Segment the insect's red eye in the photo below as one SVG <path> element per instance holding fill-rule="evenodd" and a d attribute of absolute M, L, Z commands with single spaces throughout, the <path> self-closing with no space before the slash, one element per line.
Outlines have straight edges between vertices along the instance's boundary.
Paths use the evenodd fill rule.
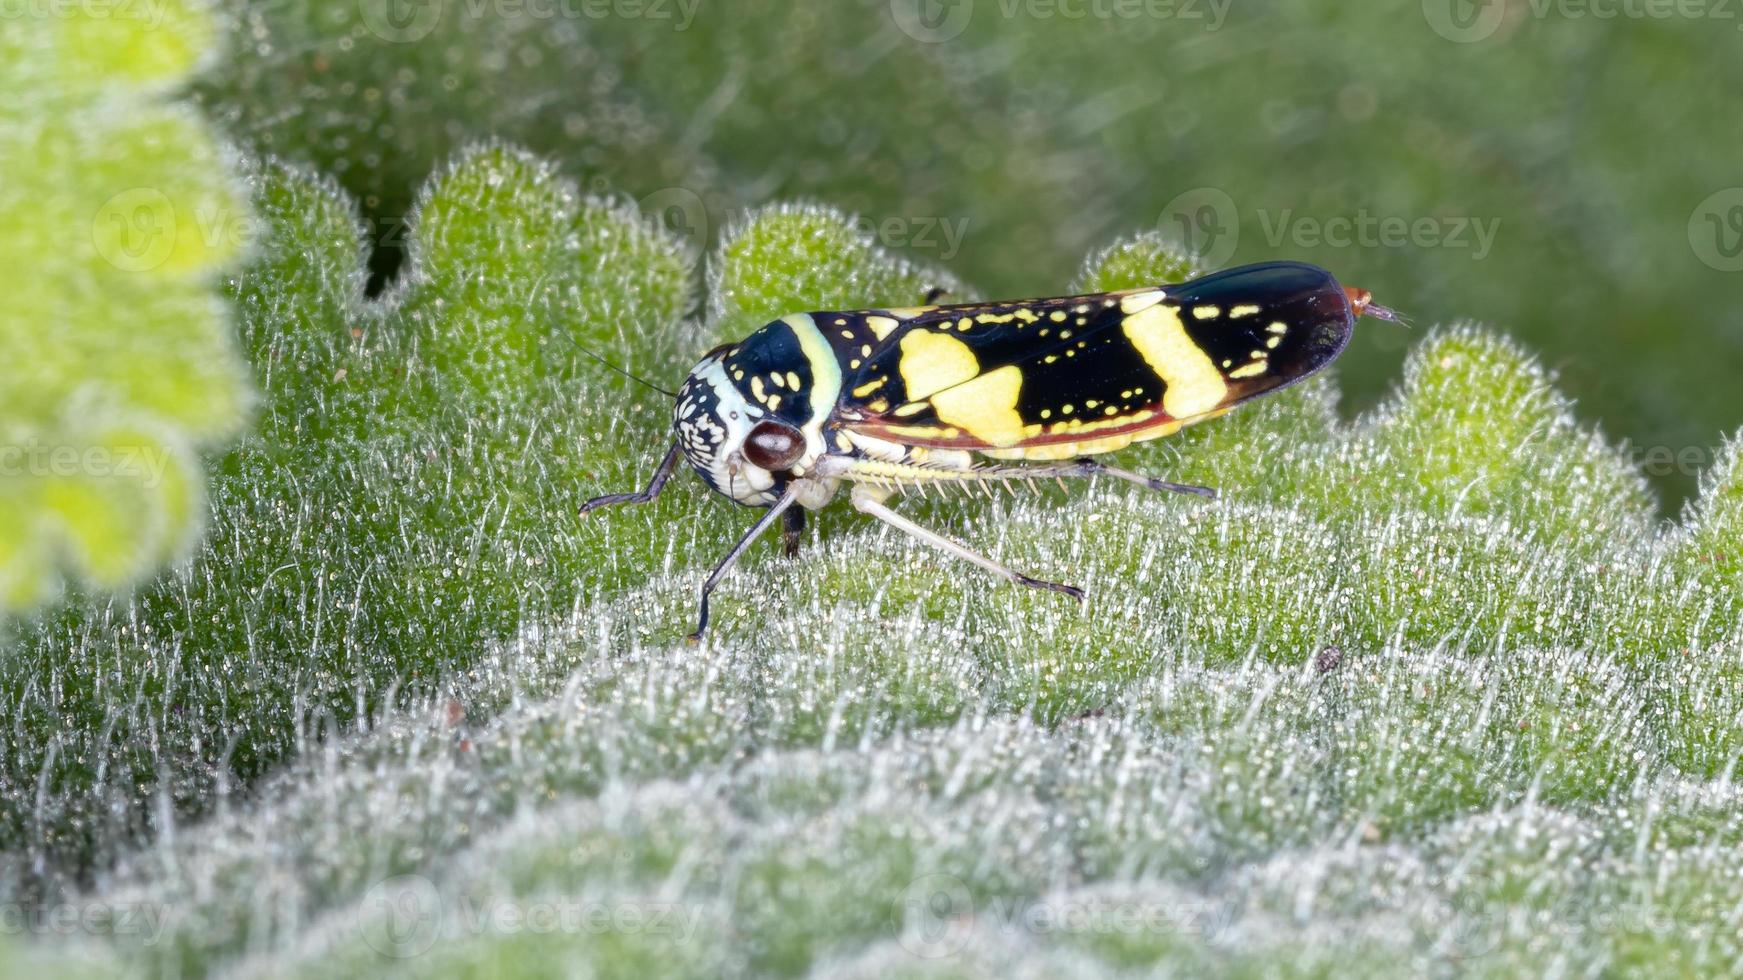
<path fill-rule="evenodd" d="M 789 470 L 802 457 L 804 450 L 804 439 L 798 429 L 769 418 L 758 423 L 747 436 L 742 451 L 745 458 L 754 465 L 772 472 Z"/>

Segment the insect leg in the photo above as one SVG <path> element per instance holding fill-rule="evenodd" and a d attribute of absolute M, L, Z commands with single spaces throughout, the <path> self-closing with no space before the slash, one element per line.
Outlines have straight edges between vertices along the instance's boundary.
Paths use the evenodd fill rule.
<path fill-rule="evenodd" d="M 1045 581 L 1014 571 L 980 554 L 953 540 L 921 526 L 896 512 L 884 504 L 876 492 L 862 485 L 855 485 L 851 494 L 851 502 L 855 508 L 876 518 L 939 550 L 970 562 L 988 571 L 1022 585 L 1064 593 L 1080 600 L 1084 598 L 1083 590 L 1073 586 Z"/>
<path fill-rule="evenodd" d="M 949 295 L 948 288 L 940 286 L 934 286 L 928 290 L 921 304 L 929 306 L 935 304 L 941 299 Z"/>
<path fill-rule="evenodd" d="M 1214 499 L 1218 492 L 1213 488 L 1170 482 L 1131 471 L 1107 465 L 1095 459 L 1084 457 L 1073 462 L 1082 468 L 1082 475 L 1091 476 L 1101 473 L 1156 490 L 1165 490 L 1180 493 L 1192 494 Z"/>
<path fill-rule="evenodd" d="M 790 558 L 798 555 L 806 522 L 805 511 L 801 509 L 788 508 L 782 515 L 783 549 L 785 556 Z"/>
<path fill-rule="evenodd" d="M 977 481 L 1010 480 L 1031 480 L 1035 477 L 1091 477 L 1104 474 L 1154 490 L 1164 490 L 1213 498 L 1217 496 L 1216 490 L 1206 487 L 1171 482 L 1112 466 L 1090 457 L 1082 457 L 1068 462 L 1038 464 L 1025 466 L 995 466 L 976 469 L 969 476 Z"/>
<path fill-rule="evenodd" d="M 643 491 L 606 495 L 588 500 L 579 506 L 578 513 L 584 515 L 601 507 L 620 504 L 635 504 L 646 503 L 654 499 L 662 490 L 674 471 L 681 452 L 679 444 L 675 442 L 657 468 L 649 484 Z"/>
<path fill-rule="evenodd" d="M 710 593 L 732 568 L 750 544 L 776 522 L 797 499 L 797 492 L 789 488 L 758 520 L 738 541 L 723 559 L 716 566 L 700 587 L 698 627 L 686 638 L 691 644 L 699 643 L 709 621 L 709 601 Z"/>

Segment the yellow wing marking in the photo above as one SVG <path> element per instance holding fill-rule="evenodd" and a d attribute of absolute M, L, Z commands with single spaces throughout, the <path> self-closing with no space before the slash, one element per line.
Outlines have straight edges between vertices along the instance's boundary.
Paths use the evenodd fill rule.
<path fill-rule="evenodd" d="M 878 340 L 882 341 L 899 326 L 899 321 L 889 316 L 867 316 L 864 322 Z"/>
<path fill-rule="evenodd" d="M 1025 435 L 1024 423 L 1016 408 L 1022 381 L 1022 370 L 1014 365 L 1007 365 L 934 394 L 931 401 L 938 418 L 949 425 L 962 429 L 980 441 L 993 446 L 1010 446 L 1022 441 Z"/>
<path fill-rule="evenodd" d="M 924 399 L 940 391 L 973 379 L 979 372 L 979 363 L 972 350 L 963 342 L 953 337 L 929 331 L 916 331 L 901 339 L 899 366 L 910 400 Z"/>
<path fill-rule="evenodd" d="M 1128 315 L 1135 314 L 1154 306 L 1164 298 L 1164 292 L 1159 289 L 1150 289 L 1129 294 L 1122 297 L 1120 303 L 1122 312 Z M 1063 314 L 1056 314 L 1057 319 L 1063 319 Z"/>
<path fill-rule="evenodd" d="M 1167 414 L 1177 419 L 1189 418 L 1211 410 L 1227 397 L 1227 383 L 1213 361 L 1187 335 L 1174 308 L 1163 305 L 1153 305 L 1125 318 L 1122 327 L 1128 339 L 1150 367 L 1165 384 L 1162 405 Z"/>

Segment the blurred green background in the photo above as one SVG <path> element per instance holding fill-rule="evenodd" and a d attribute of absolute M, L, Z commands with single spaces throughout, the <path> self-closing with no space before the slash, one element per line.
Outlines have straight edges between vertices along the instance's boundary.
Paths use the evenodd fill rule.
<path fill-rule="evenodd" d="M 396 270 L 415 187 L 454 149 L 497 136 L 552 157 L 587 189 L 623 191 L 702 248 L 747 207 L 774 199 L 811 198 L 860 212 L 885 246 L 949 265 L 987 296 L 1047 294 L 1067 285 L 1086 251 L 1122 233 L 1159 226 L 1224 264 L 1287 256 L 1318 262 L 1428 325 L 1467 318 L 1492 323 L 1539 350 L 1590 419 L 1630 446 L 1674 512 L 1740 412 L 1735 383 L 1743 364 L 1743 132 L 1729 118 L 1743 80 L 1743 9 L 1730 4 L 1471 0 L 1261 2 L 1257 0 L 853 0 L 825 3 L 701 0 L 337 0 L 243 5 L 233 10 L 229 55 L 213 66 L 196 97 L 240 145 L 331 171 L 361 199 L 376 233 L 376 287 Z M 1344 361 L 1350 411 L 1374 402 L 1394 376 L 1411 335 L 1380 325 L 1367 330 Z"/>

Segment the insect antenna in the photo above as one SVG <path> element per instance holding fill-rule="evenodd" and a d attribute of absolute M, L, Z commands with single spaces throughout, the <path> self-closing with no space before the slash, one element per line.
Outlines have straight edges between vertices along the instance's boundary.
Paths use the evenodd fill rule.
<path fill-rule="evenodd" d="M 575 349 L 590 357 L 627 378 L 651 391 L 657 391 L 675 402 L 678 397 L 678 392 L 663 389 L 646 378 L 641 378 L 609 361 L 598 354 L 594 354 L 593 350 L 589 349 L 579 340 L 575 340 L 575 335 L 569 331 L 558 327 L 558 332 L 571 344 L 575 345 Z"/>
<path fill-rule="evenodd" d="M 1396 323 L 1406 328 L 1411 326 L 1409 319 L 1402 313 L 1389 307 L 1372 302 L 1372 294 L 1369 290 L 1357 287 L 1346 287 L 1345 291 L 1357 316 L 1368 316 L 1381 320 Z"/>
<path fill-rule="evenodd" d="M 1365 310 L 1365 315 L 1381 320 L 1395 323 L 1407 329 L 1413 325 L 1408 316 L 1389 307 L 1370 303 Z"/>

